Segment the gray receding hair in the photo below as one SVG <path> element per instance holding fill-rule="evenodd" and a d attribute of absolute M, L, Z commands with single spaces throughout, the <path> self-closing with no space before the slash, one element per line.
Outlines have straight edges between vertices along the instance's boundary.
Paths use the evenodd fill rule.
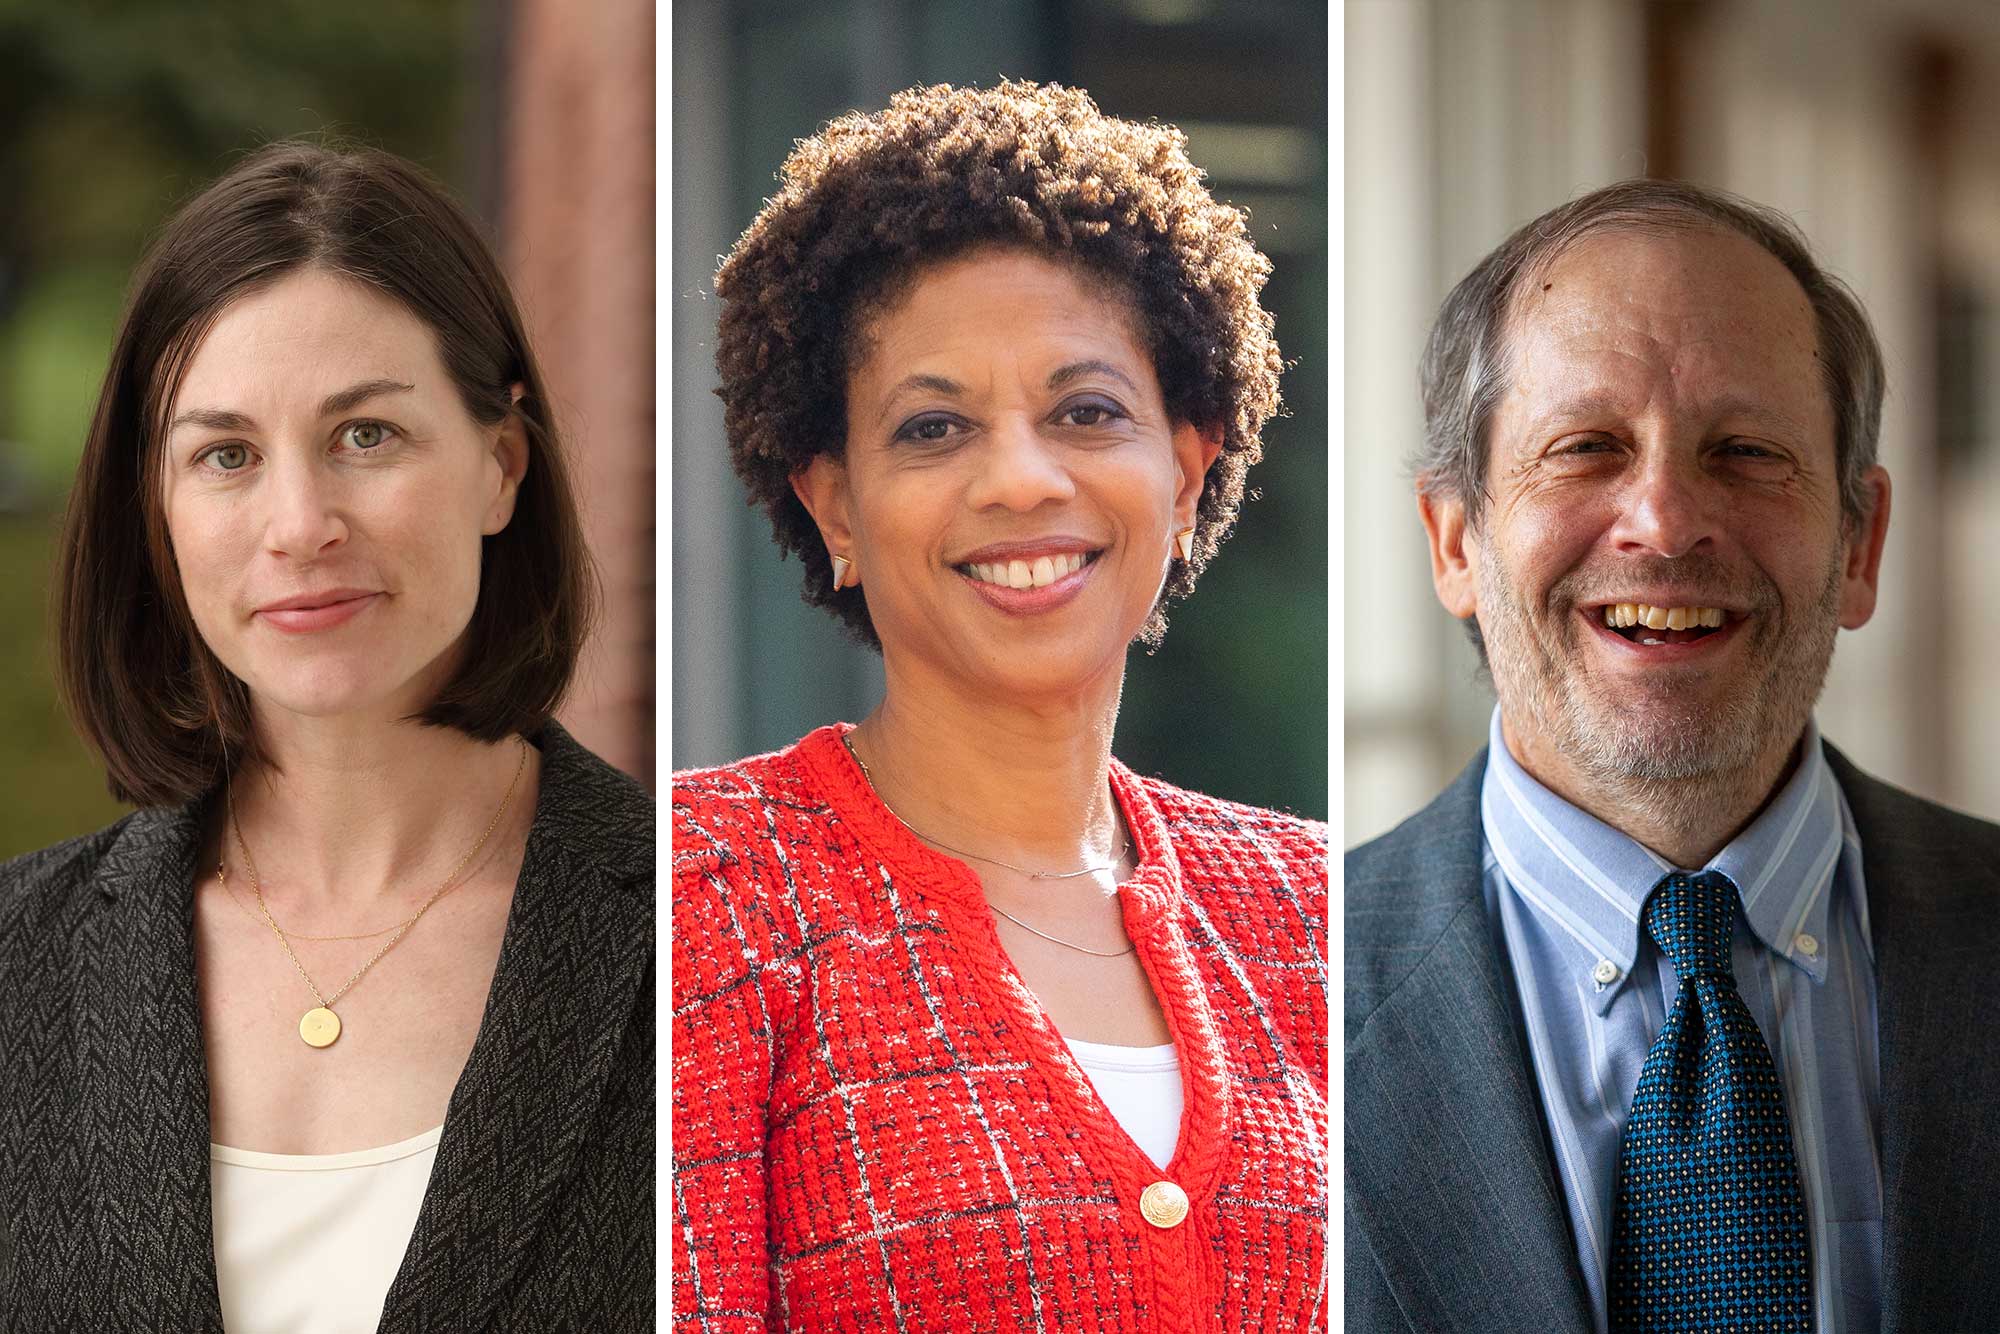
<path fill-rule="evenodd" d="M 1882 354 L 1866 313 L 1847 285 L 1820 267 L 1796 226 L 1779 212 L 1726 192 L 1678 181 L 1631 179 L 1600 188 L 1545 213 L 1516 231 L 1455 286 L 1442 304 L 1420 363 L 1426 438 L 1414 466 L 1419 489 L 1428 496 L 1458 499 L 1465 504 L 1469 523 L 1477 524 L 1486 498 L 1487 435 L 1493 412 L 1505 389 L 1510 357 L 1505 339 L 1513 298 L 1523 281 L 1538 277 L 1567 249 L 1596 232 L 1706 228 L 1737 232 L 1755 242 L 1782 263 L 1804 290 L 1816 317 L 1819 358 L 1834 411 L 1837 473 L 1844 517 L 1851 528 L 1863 521 L 1870 506 L 1861 478 L 1876 463 L 1885 377 Z"/>

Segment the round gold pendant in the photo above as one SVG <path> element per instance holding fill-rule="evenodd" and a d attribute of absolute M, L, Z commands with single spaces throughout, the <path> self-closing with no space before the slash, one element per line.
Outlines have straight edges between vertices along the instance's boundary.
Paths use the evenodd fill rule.
<path fill-rule="evenodd" d="M 330 1008 L 317 1007 L 304 1014 L 299 1025 L 300 1035 L 304 1042 L 315 1048 L 324 1048 L 330 1045 L 340 1036 L 342 1022 Z"/>

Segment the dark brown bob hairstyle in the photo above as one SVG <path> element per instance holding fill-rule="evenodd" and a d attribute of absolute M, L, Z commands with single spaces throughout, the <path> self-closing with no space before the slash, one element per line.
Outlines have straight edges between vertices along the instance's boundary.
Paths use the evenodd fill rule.
<path fill-rule="evenodd" d="M 165 419 L 194 350 L 228 305 L 304 268 L 337 273 L 393 298 L 425 324 L 470 416 L 489 427 L 518 412 L 530 455 L 509 524 L 483 541 L 480 587 L 457 674 L 415 720 L 493 742 L 543 725 L 566 690 L 592 617 L 594 584 L 555 423 L 510 287 L 478 229 L 440 187 L 413 164 L 383 152 L 298 141 L 275 142 L 249 155 L 166 222 L 135 275 L 65 515 L 54 581 L 59 685 L 75 724 L 105 763 L 113 797 L 143 806 L 179 804 L 211 790 L 235 763 L 257 751 L 246 688 L 209 650 L 194 626 L 166 528 L 161 481 Z"/>
<path fill-rule="evenodd" d="M 834 591 L 820 533 L 788 482 L 817 455 L 844 455 L 846 387 L 868 319 L 907 289 L 924 267 L 988 244 L 1014 247 L 1073 264 L 1128 302 L 1143 329 L 1171 418 L 1221 435 L 1222 451 L 1203 482 L 1191 560 L 1175 560 L 1141 640 L 1156 645 L 1164 631 L 1166 602 L 1187 596 L 1237 519 L 1249 467 L 1261 457 L 1262 426 L 1280 410 L 1281 357 L 1259 295 L 1272 267 L 1251 240 L 1241 211 L 1210 196 L 1177 128 L 1107 117 L 1082 90 L 1009 81 L 987 90 L 942 85 L 899 92 L 885 112 L 843 116 L 797 146 L 782 168 L 783 186 L 745 232 L 715 277 L 721 307 L 716 355 L 731 460 L 755 504 L 767 511 L 781 552 L 802 556 L 805 602 L 828 609 L 863 643 L 880 648 L 860 587 Z"/>

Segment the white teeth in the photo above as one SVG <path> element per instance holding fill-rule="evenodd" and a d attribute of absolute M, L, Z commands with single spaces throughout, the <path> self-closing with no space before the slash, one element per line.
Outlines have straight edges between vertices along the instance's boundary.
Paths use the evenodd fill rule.
<path fill-rule="evenodd" d="M 1624 602 L 1606 605 L 1603 610 L 1605 624 L 1613 629 L 1640 626 L 1655 630 L 1683 630 L 1698 627 L 1719 628 L 1724 624 L 1725 614 L 1722 609 L 1713 607 L 1689 607 L 1663 608 L 1641 603 Z M 1645 639 L 1640 642 L 1655 643 L 1663 641 Z"/>
<path fill-rule="evenodd" d="M 1081 569 L 1088 559 L 1084 552 L 1074 552 L 1023 560 L 971 564 L 964 567 L 974 580 L 1019 589 L 1045 587 Z"/>

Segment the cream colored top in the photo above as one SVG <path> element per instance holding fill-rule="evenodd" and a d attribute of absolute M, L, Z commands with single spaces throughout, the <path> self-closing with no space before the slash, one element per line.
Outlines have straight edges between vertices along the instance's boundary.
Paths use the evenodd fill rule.
<path fill-rule="evenodd" d="M 407 1249 L 434 1162 L 442 1125 L 403 1142 L 333 1155 L 270 1154 L 211 1144 L 211 1187 L 215 1259 L 225 1328 L 232 1334 L 350 1334 L 377 1329 L 387 1293 Z"/>

